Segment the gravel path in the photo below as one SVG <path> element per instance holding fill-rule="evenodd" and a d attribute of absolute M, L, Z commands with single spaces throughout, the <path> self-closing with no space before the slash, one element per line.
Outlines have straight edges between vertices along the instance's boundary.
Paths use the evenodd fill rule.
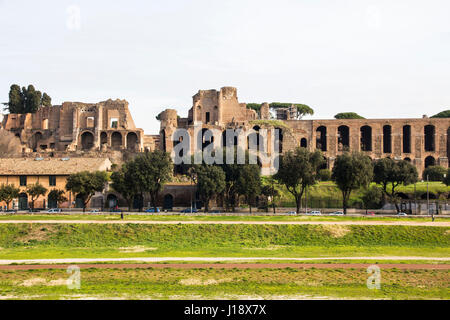
<path fill-rule="evenodd" d="M 169 264 L 79 264 L 80 269 L 86 269 L 90 268 L 101 269 L 145 269 L 152 268 L 161 269 L 165 268 L 184 269 L 204 268 L 207 269 L 211 268 L 216 269 L 231 269 L 235 268 L 244 269 L 281 269 L 285 268 L 306 269 L 314 268 L 319 269 L 367 269 L 371 264 L 352 263 L 346 264 L 342 264 L 334 263 L 330 264 L 310 263 L 305 264 L 285 263 L 263 263 L 259 264 L 253 263 L 225 263 L 218 264 L 206 263 L 196 263 L 182 264 L 171 263 Z M 385 269 L 416 270 L 423 269 L 430 270 L 450 270 L 450 264 L 375 264 L 381 269 Z M 1 265 L 0 270 L 26 270 L 49 269 L 67 269 L 68 265 L 60 264 L 49 264 L 45 265 Z"/>
<path fill-rule="evenodd" d="M 125 258 L 93 258 L 41 259 L 7 260 L 0 260 L 0 265 L 21 264 L 68 264 L 85 263 L 108 262 L 154 262 L 171 262 L 175 261 L 192 262 L 228 262 L 251 261 L 268 261 L 272 260 L 295 261 L 306 261 L 329 260 L 400 260 L 404 261 L 411 260 L 447 261 L 450 261 L 450 257 L 430 257 L 408 256 L 375 256 L 370 257 L 331 257 L 307 258 L 259 257 L 147 257 Z"/>
<path fill-rule="evenodd" d="M 131 220 L 114 220 L 110 221 L 104 220 L 0 220 L 0 224 L 23 224 L 27 223 L 46 224 L 232 224 L 246 224 L 263 225 L 267 224 L 280 225 L 390 225 L 395 226 L 399 225 L 406 226 L 429 226 L 450 227 L 450 221 L 421 222 L 417 221 L 370 221 L 366 220 L 362 221 L 153 221 Z"/>

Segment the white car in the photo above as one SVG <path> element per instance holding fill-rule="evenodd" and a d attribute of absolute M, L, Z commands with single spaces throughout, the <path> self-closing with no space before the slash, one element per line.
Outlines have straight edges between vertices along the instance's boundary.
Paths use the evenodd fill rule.
<path fill-rule="evenodd" d="M 295 211 L 290 211 L 286 214 L 291 215 L 295 215 L 298 213 Z"/>
<path fill-rule="evenodd" d="M 321 215 L 321 212 L 319 211 L 310 211 L 312 212 L 307 212 L 306 215 Z"/>
<path fill-rule="evenodd" d="M 328 215 L 339 216 L 337 215 L 341 216 L 339 215 L 343 215 L 345 214 L 341 211 L 335 211 L 337 212 L 333 212 Z"/>
<path fill-rule="evenodd" d="M 407 216 L 407 214 L 403 212 L 401 212 L 396 215 L 400 216 Z"/>
<path fill-rule="evenodd" d="M 47 209 L 47 213 L 61 213 L 62 211 L 61 209 L 53 208 L 48 210 Z"/>

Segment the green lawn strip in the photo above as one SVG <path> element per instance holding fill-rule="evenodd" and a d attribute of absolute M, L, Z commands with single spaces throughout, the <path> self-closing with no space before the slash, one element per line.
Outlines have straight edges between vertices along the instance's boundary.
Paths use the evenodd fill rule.
<path fill-rule="evenodd" d="M 279 259 L 286 258 L 350 257 L 381 256 L 395 256 L 442 257 L 450 257 L 450 248 L 432 247 L 411 247 L 377 246 L 370 247 L 358 246 L 350 246 L 328 247 L 315 246 L 293 247 L 288 250 L 280 250 L 276 252 L 273 250 L 253 250 L 245 248 L 231 247 L 215 247 L 181 248 L 177 249 L 173 248 L 163 248 L 145 252 L 125 253 L 113 248 L 97 248 L 93 249 L 85 248 L 54 248 L 42 247 L 7 249 L 0 250 L 0 259 L 5 260 L 40 259 L 89 258 L 129 258 L 152 257 L 209 257 L 230 257 L 253 258 L 263 257 Z"/>
<path fill-rule="evenodd" d="M 369 299 L 449 299 L 448 270 L 400 270 L 394 269 L 382 270 L 381 290 L 371 290 L 366 287 L 367 274 L 365 270 L 347 269 L 334 270 L 324 269 L 170 269 L 98 269 L 93 268 L 81 270 L 81 290 L 69 290 L 64 283 L 68 276 L 65 270 L 0 271 L 0 297 L 50 299 L 87 297 L 141 299 L 151 298 L 155 299 L 215 299 L 220 298 L 241 299 L 256 298 L 275 299 L 320 297 L 325 298 Z"/>
<path fill-rule="evenodd" d="M 370 256 L 411 256 L 444 257 L 450 256 L 450 227 L 385 226 L 281 225 L 164 225 L 144 225 L 134 224 L 112 225 L 86 224 L 2 224 L 0 228 L 0 259 L 73 258 L 90 258 L 151 257 L 256 257 L 297 257 Z"/>
<path fill-rule="evenodd" d="M 427 222 L 431 221 L 430 217 L 411 216 L 405 217 L 388 217 L 376 216 L 372 217 L 358 216 L 344 216 L 340 217 L 326 216 L 309 216 L 301 215 L 297 216 L 275 215 L 188 215 L 147 215 L 125 214 L 125 221 L 129 220 L 134 221 L 284 221 L 286 222 L 295 221 L 381 221 L 391 222 L 392 221 L 404 221 Z M 101 221 L 121 221 L 120 215 L 41 215 L 21 215 L 0 215 L 0 220 L 14 220 L 18 221 L 23 220 L 28 220 L 32 221 L 39 220 L 51 220 L 74 221 L 72 220 L 90 221 L 94 220 Z M 434 221 L 450 221 L 449 218 L 436 217 Z"/>

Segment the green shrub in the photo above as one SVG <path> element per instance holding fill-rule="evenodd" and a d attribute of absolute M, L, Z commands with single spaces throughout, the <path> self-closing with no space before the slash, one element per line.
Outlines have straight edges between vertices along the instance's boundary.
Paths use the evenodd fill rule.
<path fill-rule="evenodd" d="M 427 177 L 428 175 L 429 181 L 443 181 L 444 179 L 444 175 L 446 175 L 448 170 L 440 166 L 430 166 L 426 168 L 423 173 L 423 180 L 427 181 Z"/>

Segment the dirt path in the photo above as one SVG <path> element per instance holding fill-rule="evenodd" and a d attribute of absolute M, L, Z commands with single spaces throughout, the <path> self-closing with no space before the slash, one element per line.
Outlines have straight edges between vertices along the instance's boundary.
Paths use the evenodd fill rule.
<path fill-rule="evenodd" d="M 371 221 L 367 220 L 361 221 L 153 221 L 131 220 L 114 220 L 110 221 L 104 220 L 0 220 L 0 224 L 22 224 L 26 223 L 47 224 L 231 224 L 229 225 L 238 224 L 246 224 L 263 225 L 267 224 L 280 225 L 387 225 L 396 226 L 400 225 L 405 226 L 427 226 L 450 227 L 450 221 L 427 222 L 411 221 Z"/>
<path fill-rule="evenodd" d="M 146 262 L 148 263 L 181 261 L 186 262 L 231 262 L 254 261 L 268 261 L 272 260 L 283 261 L 307 261 L 330 260 L 372 260 L 376 261 L 391 260 L 400 260 L 404 261 L 411 260 L 438 261 L 450 261 L 450 257 L 429 257 L 407 256 L 376 256 L 371 257 L 339 257 L 299 258 L 267 257 L 147 257 L 125 258 L 93 258 L 41 259 L 12 260 L 0 260 L 0 265 L 23 264 L 77 264 L 109 262 Z"/>
<path fill-rule="evenodd" d="M 322 264 L 316 263 L 312 264 L 278 263 L 271 263 L 257 264 L 253 263 L 243 264 L 234 263 L 220 264 L 205 263 L 181 264 L 169 263 L 171 264 L 79 264 L 80 269 L 86 269 L 90 268 L 101 269 L 145 269 L 152 268 L 161 269 L 165 268 L 186 269 L 202 268 L 225 269 L 231 269 L 235 268 L 244 269 L 282 269 L 286 268 L 305 269 L 309 269 L 313 268 L 320 269 L 366 269 L 372 264 L 362 264 L 358 263 L 344 264 L 339 264 L 335 263 L 331 264 Z M 416 270 L 423 269 L 430 270 L 450 270 L 450 264 L 375 264 L 381 269 L 385 269 Z M 0 270 L 26 270 L 49 269 L 65 269 L 70 265 L 52 264 L 46 265 L 4 265 L 0 266 Z"/>

